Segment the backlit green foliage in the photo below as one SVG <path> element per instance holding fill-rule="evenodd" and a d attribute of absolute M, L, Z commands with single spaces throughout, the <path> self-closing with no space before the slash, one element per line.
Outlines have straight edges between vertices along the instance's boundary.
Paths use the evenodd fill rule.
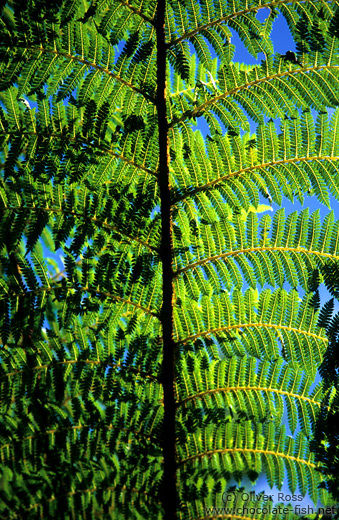
<path fill-rule="evenodd" d="M 163 337 L 160 316 L 163 301 L 157 105 L 156 0 L 55 0 L 51 5 L 44 0 L 12 0 L 2 4 L 0 52 L 0 205 L 0 251 L 1 255 L 0 326 L 1 344 L 0 519 L 77 518 L 164 519 L 161 487 L 163 472 Z M 319 300 L 316 291 L 326 271 L 339 260 L 339 224 L 331 210 L 321 222 L 319 210 L 284 213 L 284 200 L 305 202 L 311 194 L 330 209 L 330 200 L 339 200 L 339 1 L 166 0 L 167 113 L 171 208 L 175 376 L 178 519 L 212 518 L 205 507 L 219 505 L 230 482 L 265 475 L 269 485 L 310 496 L 314 503 L 331 501 L 319 484 L 325 478 L 309 448 L 312 429 L 322 403 L 322 383 L 313 384 L 328 345 L 326 309 L 318 324 Z M 284 16 L 297 45 L 297 63 L 275 52 L 270 33 L 277 15 Z M 257 64 L 241 64 L 234 58 L 232 34 L 237 33 Z M 209 128 L 205 137 L 196 127 L 203 119 Z M 267 19 L 256 17 L 265 6 Z M 293 511 L 283 518 L 295 519 Z M 250 518 L 265 518 L 255 512 Z"/>

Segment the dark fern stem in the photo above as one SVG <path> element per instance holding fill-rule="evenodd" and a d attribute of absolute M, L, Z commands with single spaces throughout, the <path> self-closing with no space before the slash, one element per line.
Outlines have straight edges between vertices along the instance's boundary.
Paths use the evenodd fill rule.
<path fill-rule="evenodd" d="M 166 57 L 165 34 L 165 0 L 160 0 L 158 4 L 156 28 L 157 40 L 157 98 L 159 145 L 159 183 L 161 203 L 161 220 L 162 226 L 160 251 L 162 264 L 163 288 L 163 302 L 161 316 L 163 335 L 163 355 L 162 374 L 164 398 L 163 449 L 164 458 L 163 495 L 164 516 L 165 520 L 174 520 L 176 516 L 176 471 L 175 422 L 174 374 L 175 368 L 175 346 L 173 338 L 173 289 L 171 207 L 169 179 L 168 126 L 166 112 Z"/>

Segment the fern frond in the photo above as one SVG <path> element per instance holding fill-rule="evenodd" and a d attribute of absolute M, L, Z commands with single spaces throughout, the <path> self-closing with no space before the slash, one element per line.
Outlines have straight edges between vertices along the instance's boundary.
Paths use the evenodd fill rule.
<path fill-rule="evenodd" d="M 311 194 L 330 208 L 331 196 L 339 200 L 338 0 L 278 0 L 274 2 L 206 0 L 54 0 L 12 0 L 0 8 L 0 300 L 1 518 L 89 518 L 199 520 L 215 517 L 297 520 L 291 504 L 284 516 L 278 511 L 245 513 L 245 506 L 266 504 L 267 500 L 243 500 L 235 491 L 229 507 L 239 507 L 241 513 L 216 510 L 232 479 L 239 484 L 265 476 L 267 485 L 309 496 L 315 503 L 332 504 L 324 461 L 318 465 L 310 439 L 336 411 L 334 359 L 339 319 L 331 301 L 321 309 L 319 288 L 323 282 L 334 298 L 338 295 L 339 225 L 332 210 L 321 220 L 319 211 L 300 210 L 284 216 L 283 198 L 304 203 Z M 278 14 L 286 19 L 297 51 L 275 54 L 271 35 Z M 235 32 L 253 58 L 263 53 L 263 60 L 252 65 L 235 61 L 236 47 L 230 42 Z M 207 130 L 202 133 L 196 128 L 204 118 Z"/>

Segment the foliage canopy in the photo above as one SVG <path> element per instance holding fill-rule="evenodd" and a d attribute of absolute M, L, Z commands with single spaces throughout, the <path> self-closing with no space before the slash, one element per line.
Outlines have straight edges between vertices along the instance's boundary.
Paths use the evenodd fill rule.
<path fill-rule="evenodd" d="M 240 484 L 246 476 L 254 482 L 263 472 L 270 486 L 282 486 L 330 504 L 327 491 L 317 486 L 326 478 L 309 446 L 318 411 L 324 408 L 323 383 L 313 384 L 327 349 L 329 318 L 319 323 L 319 283 L 339 259 L 339 225 L 331 210 L 322 222 L 318 211 L 304 210 L 285 215 L 283 198 L 304 202 L 310 194 L 330 208 L 330 195 L 339 199 L 339 9 L 337 1 L 157 0 L 54 0 L 13 0 L 1 3 L 0 75 L 1 205 L 0 244 L 2 274 L 0 300 L 1 366 L 1 519 L 36 518 L 192 519 L 213 518 L 206 508 L 219 504 L 232 478 Z M 284 15 L 296 44 L 297 56 L 275 54 L 270 32 L 278 15 Z M 257 64 L 248 65 L 235 62 L 232 34 L 237 33 Z M 196 126 L 203 118 L 209 128 L 205 138 Z M 276 208 L 272 217 L 264 211 L 263 202 Z M 264 7 L 267 15 L 263 22 L 257 16 Z M 295 518 L 293 511 L 283 518 Z"/>

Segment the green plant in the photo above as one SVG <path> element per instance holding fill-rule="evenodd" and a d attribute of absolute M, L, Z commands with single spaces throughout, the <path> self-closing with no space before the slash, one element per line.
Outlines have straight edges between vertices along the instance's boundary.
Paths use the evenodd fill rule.
<path fill-rule="evenodd" d="M 303 202 L 309 193 L 329 207 L 330 194 L 339 199 L 339 109 L 326 113 L 339 103 L 338 2 L 283 0 L 264 3 L 239 0 L 146 0 L 58 0 L 53 2 L 12 0 L 2 4 L 1 33 L 1 252 L 1 462 L 1 518 L 78 518 L 197 519 L 214 517 L 206 508 L 220 504 L 231 477 L 240 483 L 248 476 L 253 483 L 262 472 L 271 486 L 288 482 L 290 490 L 327 502 L 326 491 L 317 489 L 322 476 L 309 449 L 309 438 L 321 403 L 322 383 L 312 387 L 328 343 L 324 328 L 318 327 L 314 281 L 308 273 L 338 259 L 339 226 L 331 211 L 321 224 L 318 210 L 295 212 L 285 217 L 283 209 L 261 215 L 263 201 L 280 207 L 286 198 Z M 297 56 L 275 54 L 270 35 L 277 14 L 285 16 L 297 45 Z M 254 58 L 263 53 L 264 59 L 253 66 L 235 63 L 231 31 L 237 32 Z M 204 118 L 209 129 L 205 139 L 195 125 Z M 265 6 L 268 18 L 260 23 L 256 14 Z M 284 516 L 272 514 L 264 518 L 294 518 L 292 511 Z M 250 119 L 257 125 L 256 134 L 251 133 Z M 282 417 L 288 415 L 289 436 Z"/>
<path fill-rule="evenodd" d="M 339 411 L 339 396 L 338 392 L 339 376 L 339 312 L 334 312 L 335 303 L 339 298 L 339 264 L 326 263 L 320 267 L 324 282 L 332 298 L 326 302 L 320 310 L 318 324 L 326 330 L 329 343 L 318 371 L 323 379 L 323 388 L 321 406 L 313 430 L 313 437 L 310 449 L 315 453 L 319 471 L 323 473 L 325 477 L 321 486 L 330 491 L 333 498 L 338 502 L 339 498 L 339 481 L 338 477 L 339 457 L 339 429 L 338 425 Z M 318 270 L 314 270 L 313 278 L 314 302 L 321 302 L 318 294 L 320 278 Z"/>

